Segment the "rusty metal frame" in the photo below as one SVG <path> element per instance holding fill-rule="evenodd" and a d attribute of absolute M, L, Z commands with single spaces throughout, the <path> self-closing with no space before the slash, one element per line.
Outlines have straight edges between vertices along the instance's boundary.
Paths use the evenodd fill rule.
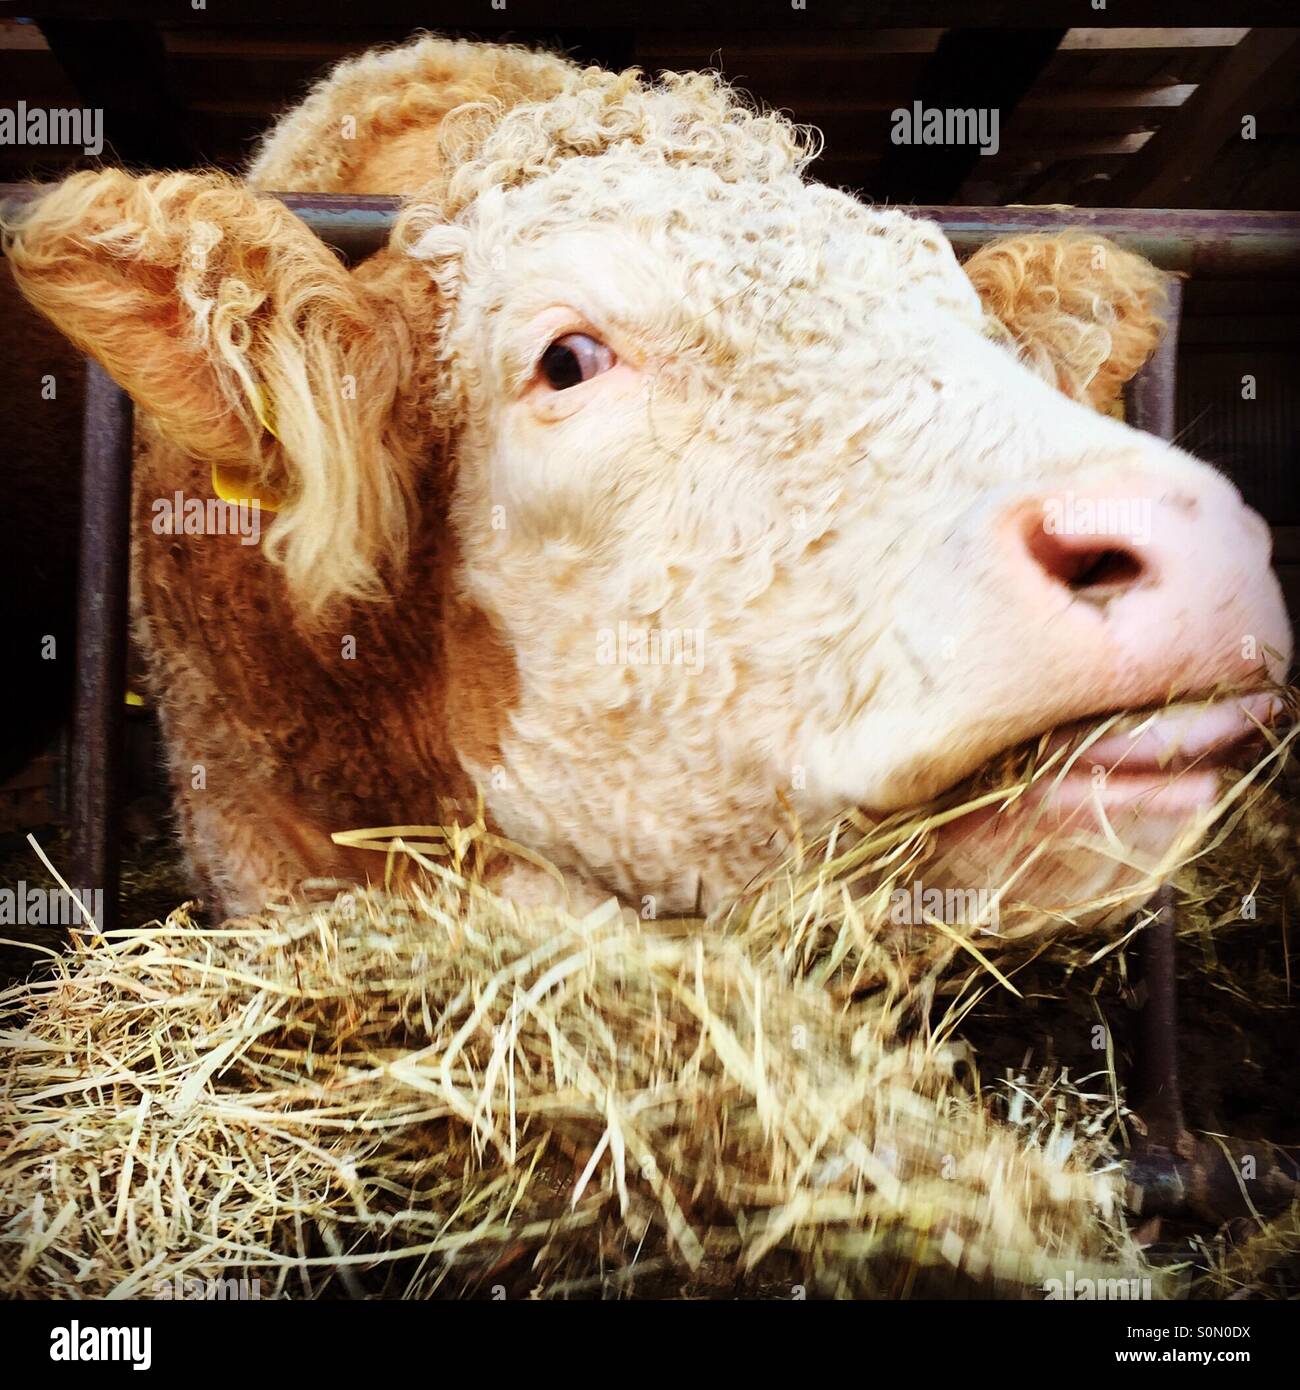
<path fill-rule="evenodd" d="M 117 924 L 120 878 L 120 831 L 125 724 L 133 419 L 133 402 L 93 359 L 87 359 L 82 438 L 81 525 L 75 639 L 76 664 L 70 787 L 72 827 L 71 868 L 74 889 L 103 889 L 101 931 Z"/>
<path fill-rule="evenodd" d="M 1145 997 L 1141 1017 L 1141 1041 L 1134 1089 L 1147 1130 L 1142 1142 L 1169 1152 L 1175 1151 L 1186 1135 L 1178 1061 L 1176 923 L 1172 889 L 1165 884 L 1151 905 L 1155 915 L 1140 940 L 1140 966 Z M 1183 298 L 1182 281 L 1172 275 L 1167 283 L 1166 331 L 1156 351 L 1128 388 L 1128 422 L 1164 440 L 1173 440 L 1176 426 L 1176 364 Z"/>
<path fill-rule="evenodd" d="M 91 361 L 87 377 L 83 434 L 83 527 L 78 585 L 76 701 L 72 747 L 72 865 L 74 885 L 104 888 L 105 930 L 117 921 L 129 542 L 132 406 L 126 394 Z M 1145 1131 L 1132 1150 L 1130 1202 L 1139 1212 L 1193 1212 L 1220 1218 L 1241 1208 L 1244 1191 L 1226 1146 L 1223 1153 L 1190 1137 L 1184 1123 L 1178 1072 L 1175 915 L 1171 889 L 1166 886 L 1152 903 L 1153 917 L 1141 940 L 1141 967 L 1146 996 L 1135 1090 Z M 1094 231 L 1139 252 L 1167 271 L 1188 275 L 1259 277 L 1295 273 L 1300 264 L 1300 215 L 1292 213 L 1096 209 L 923 207 L 915 212 L 937 222 L 960 255 L 972 251 L 995 236 L 1076 228 Z M 387 242 L 400 201 L 389 197 L 282 195 L 282 201 L 348 261 L 360 260 Z M 1175 274 L 1169 281 L 1168 326 L 1160 347 L 1129 388 L 1129 422 L 1162 438 L 1172 439 L 1175 427 L 1176 358 L 1183 286 Z M 1295 1197 L 1300 1174 L 1294 1155 L 1274 1149 L 1256 1193 L 1283 1201 Z M 38 189 L 0 184 L 0 208 L 27 201 Z"/>

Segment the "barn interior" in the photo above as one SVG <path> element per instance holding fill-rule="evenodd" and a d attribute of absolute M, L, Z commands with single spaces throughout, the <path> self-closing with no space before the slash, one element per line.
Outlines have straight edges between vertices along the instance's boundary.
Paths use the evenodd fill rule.
<path fill-rule="evenodd" d="M 772 5 L 755 7 L 768 26 L 715 22 L 702 7 L 663 5 L 658 21 L 618 26 L 596 4 L 567 6 L 564 22 L 516 22 L 513 2 L 508 16 L 477 6 L 444 7 L 460 24 L 437 25 L 442 33 L 544 46 L 607 67 L 655 71 L 716 68 L 760 103 L 820 129 L 825 143 L 812 175 L 880 203 L 945 207 L 1022 207 L 1156 209 L 1293 213 L 1292 237 L 1300 222 L 1300 29 L 1278 27 L 1285 8 L 1255 7 L 1264 24 L 1078 27 L 1087 7 L 1050 0 L 1033 8 L 1035 28 L 1015 27 L 1014 7 L 978 2 L 878 6 L 889 27 L 866 27 L 850 5 L 786 22 Z M 0 17 L 0 104 L 103 109 L 105 150 L 94 160 L 74 149 L 0 144 L 0 183 L 53 180 L 99 161 L 148 168 L 242 168 L 267 125 L 341 58 L 429 25 L 428 7 L 394 3 L 282 5 L 268 22 L 264 6 L 232 0 L 177 18 L 174 5 L 126 4 L 109 20 L 95 4 L 32 3 L 30 17 Z M 76 575 L 82 524 L 66 464 L 79 446 L 79 410 L 69 407 L 57 431 L 37 416 L 16 421 L 3 449 L 17 516 L 0 551 L 0 590 L 13 597 L 11 619 L 0 633 L 3 668 L 18 672 L 0 765 L 0 881 L 42 879 L 29 831 L 55 859 L 68 842 L 71 682 L 67 664 L 36 670 L 26 655 L 45 632 L 71 649 L 75 639 Z M 1268 522 L 1293 625 L 1300 617 L 1300 265 L 1261 276 L 1214 270 L 1186 281 L 1177 356 L 1176 441 L 1224 470 Z M 1295 946 L 1248 939 L 1215 957 L 1233 979 L 1222 986 L 1201 960 L 1183 959 L 1184 1010 L 1207 1024 L 1191 1031 L 1186 1071 L 1189 1120 L 1200 1127 L 1300 1144 L 1300 1100 L 1288 1075 L 1298 1009 L 1289 988 Z M 129 705 L 122 918 L 133 923 L 165 915 L 194 892 L 173 847 L 153 713 L 136 699 Z M 892 114 L 911 106 L 996 109 L 1000 114 L 998 149 L 893 144 Z M 970 1033 L 992 1065 L 1020 1067 L 1026 1054 L 1008 1013 L 975 1019 Z M 41 378 L 40 336 L 2 325 L 4 379 L 16 390 Z M 1294 772 L 1264 835 L 1276 874 L 1300 845 Z M 1270 1014 L 1262 1031 L 1251 1022 L 1244 981 L 1286 975 L 1288 989 L 1270 993 Z M 1293 1251 L 1254 1292 L 1291 1297 L 1300 1289 L 1300 1258 Z M 0 983 L 30 970 L 30 953 L 0 945 Z M 1174 1225 L 1160 1236 L 1181 1259 L 1205 1230 Z M 27 463 L 59 448 L 66 466 L 35 479 Z M 1248 1059 L 1233 1076 L 1220 1069 L 1223 1035 Z M 1070 1053 L 1058 1035 L 1033 1064 Z M 59 931 L 33 929 L 39 945 L 59 945 Z M 1138 1047 L 1136 1022 L 1120 1050 Z M 1294 884 L 1280 910 L 1294 914 Z M 1214 7 L 1189 5 L 1205 21 Z"/>

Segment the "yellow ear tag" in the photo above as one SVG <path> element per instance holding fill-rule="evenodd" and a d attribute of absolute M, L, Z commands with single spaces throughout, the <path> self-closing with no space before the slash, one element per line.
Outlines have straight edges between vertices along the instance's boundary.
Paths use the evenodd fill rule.
<path fill-rule="evenodd" d="M 276 512 L 282 508 L 282 502 L 276 493 L 265 487 L 250 487 L 248 473 L 244 470 L 223 468 L 220 464 L 213 462 L 211 476 L 213 492 L 221 501 L 235 503 L 256 503 L 261 511 Z"/>
<path fill-rule="evenodd" d="M 212 466 L 211 477 L 213 490 L 219 499 L 226 502 L 256 502 L 261 510 L 272 512 L 280 510 L 283 501 L 272 490 L 265 488 L 255 490 L 249 486 L 247 470 L 228 469 L 215 462 Z M 274 410 L 270 399 L 266 398 L 264 405 L 255 406 L 259 421 L 265 430 L 274 438 L 279 439 L 273 426 Z"/>

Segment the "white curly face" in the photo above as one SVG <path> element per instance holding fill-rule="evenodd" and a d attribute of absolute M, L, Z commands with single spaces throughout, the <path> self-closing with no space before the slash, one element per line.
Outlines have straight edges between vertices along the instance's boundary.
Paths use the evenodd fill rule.
<path fill-rule="evenodd" d="M 492 767 L 465 759 L 504 832 L 603 887 L 680 911 L 737 889 L 778 852 L 791 811 L 809 827 L 851 805 L 883 813 L 948 788 L 1000 751 L 1064 722 L 1255 679 L 1262 663 L 1242 641 L 1287 648 L 1286 626 L 1256 520 L 1218 473 L 1175 450 L 1064 399 L 987 338 L 981 305 L 937 227 L 797 178 L 726 182 L 709 168 L 669 168 L 622 149 L 568 162 L 521 188 L 485 191 L 452 228 L 434 231 L 415 254 L 455 260 L 457 290 L 446 354 L 459 429 L 453 517 L 461 552 L 460 588 L 497 624 L 517 664 L 520 692 Z M 1153 518 L 1147 539 L 1040 538 L 1046 504 L 1090 496 L 1130 498 Z"/>

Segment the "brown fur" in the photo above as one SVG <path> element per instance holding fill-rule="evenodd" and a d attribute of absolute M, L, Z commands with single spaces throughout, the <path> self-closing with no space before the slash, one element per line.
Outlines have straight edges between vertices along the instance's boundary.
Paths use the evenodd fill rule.
<path fill-rule="evenodd" d="M 10 237 L 5 250 L 27 297 L 83 350 L 92 352 L 149 412 L 136 456 L 133 608 L 171 751 L 182 836 L 222 910 L 255 906 L 267 884 L 291 887 L 306 875 L 367 875 L 375 860 L 334 848 L 328 830 L 388 822 L 398 806 L 405 821 L 434 821 L 473 804 L 473 790 L 450 750 L 450 733 L 490 756 L 515 693 L 512 661 L 483 618 L 446 593 L 445 479 L 437 469 L 417 479 L 414 464 L 437 458 L 437 427 L 427 414 L 431 372 L 404 326 L 433 317 L 428 276 L 402 256 L 381 252 L 351 274 L 283 207 L 220 175 L 129 175 L 108 171 L 75 176 L 46 198 Z M 264 182 L 305 192 L 410 188 L 412 151 L 425 179 L 436 156 L 436 110 L 479 96 L 501 99 L 498 78 L 517 69 L 516 97 L 530 68 L 543 80 L 568 66 L 548 58 L 461 44 L 430 70 L 434 82 L 473 59 L 448 91 L 430 88 L 431 101 L 373 102 L 363 115 L 354 160 L 335 160 L 325 172 L 315 132 L 279 161 L 263 159 Z M 149 503 L 180 488 L 187 496 L 210 496 L 213 462 L 247 473 L 250 495 L 273 494 L 302 519 L 275 552 L 286 563 L 272 567 L 260 549 L 153 535 Z M 298 463 L 356 475 L 351 499 L 334 485 L 314 503 Z M 312 426 L 322 420 L 333 434 L 327 459 L 314 458 Z M 212 314 L 206 334 L 179 316 L 194 301 Z M 353 417 L 339 408 L 347 371 L 357 377 Z M 284 426 L 296 416 L 304 425 L 300 459 Z M 405 120 L 414 140 L 379 144 Z M 359 537 L 369 546 L 341 565 L 339 554 Z M 345 635 L 356 638 L 355 662 L 340 657 Z M 279 441 L 261 423 L 270 413 Z M 204 264 L 192 258 L 211 242 Z"/>

